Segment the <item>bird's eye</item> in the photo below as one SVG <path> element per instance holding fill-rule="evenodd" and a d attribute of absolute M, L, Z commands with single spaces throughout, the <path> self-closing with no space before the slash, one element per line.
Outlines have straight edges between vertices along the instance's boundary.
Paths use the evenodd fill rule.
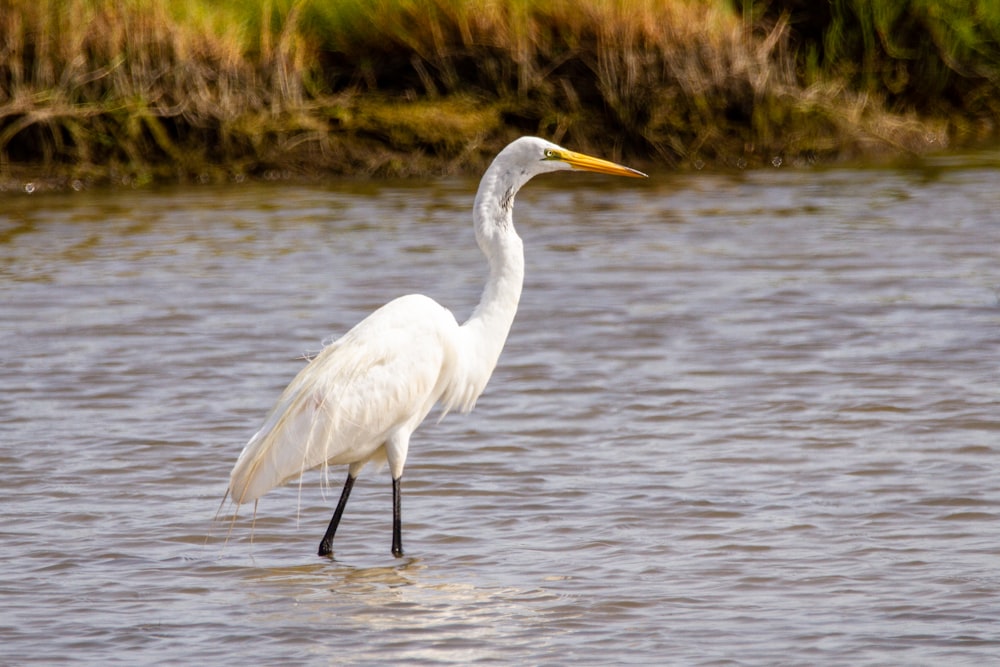
<path fill-rule="evenodd" d="M 555 151 L 551 149 L 545 149 L 543 155 L 544 153 L 544 159 L 549 160 L 553 159 L 557 159 L 557 155 Z"/>

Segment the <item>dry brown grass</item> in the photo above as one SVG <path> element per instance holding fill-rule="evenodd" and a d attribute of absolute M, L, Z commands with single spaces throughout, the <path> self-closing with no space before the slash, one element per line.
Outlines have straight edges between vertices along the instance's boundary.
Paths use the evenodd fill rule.
<path fill-rule="evenodd" d="M 200 173 L 233 159 L 227 168 L 239 170 L 242 162 L 267 160 L 269 155 L 288 152 L 290 137 L 311 133 L 320 141 L 327 127 L 311 113 L 301 74 L 306 70 L 306 46 L 291 30 L 280 33 L 270 48 L 250 58 L 239 30 L 197 21 L 178 21 L 166 2 L 34 1 L 13 3 L 0 14 L 0 168 L 15 162 L 41 161 L 45 165 L 64 164 L 85 172 L 116 171 L 145 180 L 167 172 L 182 176 Z"/>
<path fill-rule="evenodd" d="M 593 151 L 649 157 L 672 164 L 709 162 L 740 165 L 771 161 L 776 157 L 811 159 L 870 154 L 874 151 L 924 151 L 930 134 L 937 143 L 946 139 L 940 128 L 889 113 L 876 95 L 854 93 L 834 80 L 803 87 L 790 49 L 788 21 L 749 25 L 725 3 L 708 0 L 556 0 L 542 4 L 491 1 L 439 0 L 429 3 L 356 4 L 378 14 L 376 31 L 343 14 L 320 16 L 326 81 L 331 90 L 348 89 L 394 95 L 402 104 L 409 99 L 434 99 L 461 94 L 475 95 L 498 108 L 502 124 L 485 148 L 492 150 L 518 132 L 538 133 Z"/>
<path fill-rule="evenodd" d="M 782 159 L 820 159 L 885 151 L 920 151 L 945 142 L 944 126 L 889 112 L 877 94 L 853 92 L 835 79 L 802 85 L 789 44 L 789 24 L 782 18 L 750 26 L 722 0 L 556 0 L 546 3 L 488 0 L 357 0 L 335 3 L 306 0 L 263 0 L 259 3 L 146 0 L 0 0 L 0 173 L 25 163 L 68 175 L 132 180 L 210 178 L 288 170 L 390 174 L 477 170 L 504 143 L 520 133 L 540 134 L 587 151 L 677 165 L 725 164 L 742 166 Z"/>

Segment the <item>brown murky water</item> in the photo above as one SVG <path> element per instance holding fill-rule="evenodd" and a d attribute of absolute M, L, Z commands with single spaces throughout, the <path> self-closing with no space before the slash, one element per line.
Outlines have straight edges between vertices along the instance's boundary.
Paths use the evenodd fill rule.
<path fill-rule="evenodd" d="M 764 171 L 742 175 L 659 175 L 642 184 L 565 173 L 535 180 L 521 193 L 515 215 L 528 252 L 523 304 L 499 367 L 475 412 L 426 423 L 414 438 L 404 482 L 404 560 L 390 557 L 390 487 L 387 472 L 361 477 L 342 525 L 334 561 L 314 556 L 344 475 L 337 469 L 325 491 L 318 472 L 263 498 L 252 537 L 249 511 L 233 525 L 212 521 L 236 455 L 307 354 L 395 295 L 416 291 L 432 295 L 464 319 L 477 300 L 485 271 L 468 224 L 474 181 L 405 185 L 257 186 L 3 198 L 0 214 L 0 475 L 3 521 L 0 525 L 0 652 L 3 664 L 664 664 L 982 664 L 1000 653 L 1000 162 L 990 155 L 913 170 Z"/>

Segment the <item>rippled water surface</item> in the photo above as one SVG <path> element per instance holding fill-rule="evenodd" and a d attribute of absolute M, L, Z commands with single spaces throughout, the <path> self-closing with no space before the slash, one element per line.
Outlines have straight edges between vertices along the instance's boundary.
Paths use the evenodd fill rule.
<path fill-rule="evenodd" d="M 361 476 L 337 537 L 335 560 L 315 556 L 345 471 L 317 472 L 263 497 L 254 524 L 250 510 L 213 520 L 236 456 L 307 355 L 396 295 L 426 292 L 464 319 L 477 302 L 485 270 L 468 221 L 475 181 L 390 185 L 268 186 L 15 196 L 0 201 L 0 562 L 0 662 L 7 664 L 829 664 L 983 664 L 1000 654 L 1000 169 L 982 160 L 942 162 L 919 170 L 763 171 L 738 175 L 656 175 L 646 183 L 561 173 L 532 181 L 521 194 L 514 214 L 527 251 L 527 277 L 519 315 L 492 382 L 473 413 L 429 420 L 414 436 L 404 482 L 404 559 L 390 556 L 391 492 L 387 471 Z"/>

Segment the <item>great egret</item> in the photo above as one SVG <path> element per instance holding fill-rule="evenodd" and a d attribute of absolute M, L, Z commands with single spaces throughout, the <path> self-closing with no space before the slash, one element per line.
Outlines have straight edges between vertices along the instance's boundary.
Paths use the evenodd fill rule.
<path fill-rule="evenodd" d="M 389 463 L 393 494 L 392 555 L 402 557 L 400 484 L 411 435 L 435 404 L 440 404 L 444 414 L 453 409 L 469 412 L 483 391 L 495 367 L 514 318 L 522 288 L 524 265 L 523 247 L 511 221 L 514 196 L 529 179 L 541 173 L 570 169 L 633 177 L 647 177 L 639 171 L 568 150 L 540 138 L 523 136 L 502 149 L 484 174 L 475 199 L 473 215 L 476 241 L 489 262 L 489 276 L 479 304 L 467 321 L 459 325 L 451 312 L 426 296 L 417 294 L 400 297 L 381 307 L 327 347 L 298 373 L 282 394 L 263 425 L 243 449 L 231 473 L 228 493 L 238 505 L 256 500 L 270 490 L 316 467 L 348 463 L 348 476 L 328 528 L 319 546 L 319 556 L 330 555 L 335 532 L 356 479 L 367 463 Z"/>

